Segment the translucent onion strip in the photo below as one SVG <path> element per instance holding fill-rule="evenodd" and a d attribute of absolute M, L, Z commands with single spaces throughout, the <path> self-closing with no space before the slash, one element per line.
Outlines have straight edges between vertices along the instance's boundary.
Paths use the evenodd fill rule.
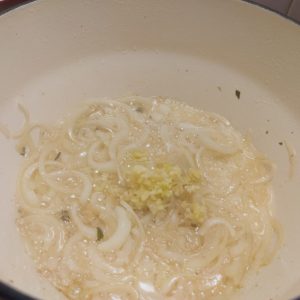
<path fill-rule="evenodd" d="M 65 233 L 61 224 L 52 216 L 45 215 L 39 214 L 41 215 L 34 215 L 28 216 L 22 219 L 20 223 L 22 226 L 22 231 L 24 232 L 26 226 L 34 226 L 34 230 L 30 231 L 31 235 L 29 239 L 34 246 L 37 240 L 41 240 L 43 244 L 43 249 L 48 251 L 52 251 L 52 254 L 55 255 L 63 249 L 65 241 Z M 25 234 L 29 234 L 26 231 Z"/>
<path fill-rule="evenodd" d="M 27 129 L 29 125 L 30 120 L 30 116 L 28 111 L 22 104 L 18 103 L 17 105 L 19 110 L 20 110 L 24 117 L 24 123 L 22 128 L 19 132 L 19 133 L 12 134 L 11 136 L 16 139 L 21 137 L 25 132 Z"/>
<path fill-rule="evenodd" d="M 211 227 L 219 225 L 224 226 L 228 231 L 233 238 L 235 235 L 235 230 L 231 224 L 227 221 L 224 219 L 214 217 L 216 218 L 211 218 L 206 221 L 200 229 L 199 232 L 200 235 L 206 235 L 206 234 L 210 229 Z"/>
<path fill-rule="evenodd" d="M 132 215 L 138 226 L 139 230 L 140 240 L 140 244 L 137 250 L 136 249 L 136 254 L 134 260 L 135 263 L 138 262 L 142 254 L 143 253 L 146 236 L 145 231 L 140 219 L 130 206 L 125 202 L 124 201 L 120 201 L 121 205 Z"/>
<path fill-rule="evenodd" d="M 48 173 L 47 177 L 47 183 L 55 190 L 65 193 L 72 191 L 76 194 L 77 194 L 76 189 L 68 188 L 63 186 L 59 183 L 57 183 L 57 179 L 59 181 L 63 178 L 78 178 L 82 185 L 81 192 L 79 192 L 79 198 L 82 203 L 86 202 L 89 198 L 92 190 L 92 185 L 90 180 L 88 176 L 85 174 L 81 172 L 75 171 L 56 171 L 58 172 L 54 172 Z"/>
<path fill-rule="evenodd" d="M 180 123 L 179 126 L 181 129 L 187 132 L 191 132 L 197 134 L 197 136 L 205 147 L 207 147 L 207 148 L 223 154 L 233 154 L 239 150 L 241 146 L 239 142 L 234 140 L 235 144 L 231 145 L 222 145 L 216 141 L 213 140 L 212 136 L 214 133 L 218 133 L 217 131 L 209 128 L 199 127 L 186 123 Z"/>
<path fill-rule="evenodd" d="M 115 208 L 115 212 L 117 221 L 117 227 L 115 231 L 112 236 L 111 236 L 106 240 L 102 242 L 98 245 L 98 249 L 105 252 L 119 249 L 125 242 L 128 237 L 130 233 L 131 227 L 131 222 L 128 217 L 126 211 L 121 207 L 119 206 Z"/>
<path fill-rule="evenodd" d="M 36 206 L 40 205 L 40 200 L 36 194 L 29 186 L 30 186 L 29 182 L 34 173 L 38 168 L 38 163 L 33 163 L 35 164 L 30 165 L 25 171 L 23 175 L 21 183 L 22 191 L 22 192 L 24 196 L 24 200 L 26 200 L 29 205 Z"/>
<path fill-rule="evenodd" d="M 92 168 L 102 172 L 115 172 L 117 167 L 115 162 L 111 161 L 99 162 L 95 161 L 94 156 L 94 154 L 101 144 L 101 142 L 95 142 L 90 148 L 88 152 L 88 163 Z"/>
<path fill-rule="evenodd" d="M 79 230 L 83 236 L 87 238 L 92 240 L 96 240 L 97 238 L 97 232 L 96 228 L 93 228 L 88 226 L 83 223 L 78 215 L 78 207 L 75 205 L 74 204 L 71 208 L 70 213 L 71 211 L 71 216 L 72 220 Z"/>
<path fill-rule="evenodd" d="M 95 245 L 90 245 L 88 249 L 88 256 L 91 262 L 92 268 L 98 269 L 103 272 L 105 272 L 109 274 L 119 274 L 124 273 L 125 270 L 122 268 L 116 267 L 106 262 L 106 260 L 102 257 L 101 259 L 101 254 Z M 97 277 L 101 278 L 101 274 L 100 276 L 96 275 L 96 279 Z M 97 272 L 93 274 L 98 274 L 98 272 Z"/>

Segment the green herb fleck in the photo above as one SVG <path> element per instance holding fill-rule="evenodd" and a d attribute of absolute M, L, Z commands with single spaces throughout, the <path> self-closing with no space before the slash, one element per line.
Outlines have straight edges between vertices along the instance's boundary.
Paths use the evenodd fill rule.
<path fill-rule="evenodd" d="M 241 93 L 239 90 L 237 90 L 236 89 L 235 94 L 238 99 L 240 99 Z"/>
<path fill-rule="evenodd" d="M 68 210 L 63 210 L 61 211 L 61 215 L 60 217 L 62 221 L 66 223 L 70 222 L 70 216 Z"/>
<path fill-rule="evenodd" d="M 104 235 L 102 229 L 99 227 L 97 227 L 97 241 L 99 241 L 103 239 Z"/>
<path fill-rule="evenodd" d="M 135 110 L 137 111 L 135 112 L 143 113 L 144 111 L 143 107 L 139 106 L 138 107 L 137 106 Z"/>
<path fill-rule="evenodd" d="M 21 156 L 25 156 L 26 154 L 26 148 L 27 147 L 23 146 L 20 151 L 19 153 Z"/>
<path fill-rule="evenodd" d="M 60 158 L 61 154 L 61 152 L 58 152 L 55 158 L 53 159 L 56 161 Z"/>

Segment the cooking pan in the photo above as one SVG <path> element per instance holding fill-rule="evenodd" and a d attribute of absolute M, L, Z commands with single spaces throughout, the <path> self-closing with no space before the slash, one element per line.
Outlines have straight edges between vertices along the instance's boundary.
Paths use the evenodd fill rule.
<path fill-rule="evenodd" d="M 236 299 L 271 299 L 275 300 L 290 299 L 300 294 L 300 241 L 299 237 L 300 187 L 300 174 L 297 159 L 300 149 L 300 29 L 298 25 L 271 12 L 242 1 L 226 0 L 167 0 L 161 1 L 139 0 L 64 0 L 39 0 L 5 13 L 0 18 L 0 121 L 13 130 L 19 128 L 23 122 L 15 104 L 20 101 L 28 108 L 34 121 L 53 122 L 67 113 L 69 109 L 87 98 L 123 96 L 135 94 L 168 96 L 185 101 L 197 107 L 225 115 L 242 133 L 250 132 L 257 147 L 275 162 L 277 167 L 274 182 L 274 211 L 283 227 L 284 235 L 284 244 L 275 260 L 245 283 L 244 287 L 235 295 Z M 0 175 L 1 189 L 0 208 L 0 278 L 2 282 L 27 294 L 40 299 L 65 299 L 50 284 L 37 273 L 31 260 L 27 255 L 15 225 L 15 195 L 17 171 L 21 160 L 15 152 L 14 143 L 1 136 Z M 291 162 L 286 144 L 296 152 L 296 161 Z M 8 295 L 13 291 L 1 286 L 2 293 Z"/>

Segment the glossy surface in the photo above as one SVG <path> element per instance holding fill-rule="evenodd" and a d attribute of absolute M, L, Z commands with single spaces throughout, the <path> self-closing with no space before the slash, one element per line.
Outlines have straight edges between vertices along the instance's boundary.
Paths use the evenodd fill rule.
<path fill-rule="evenodd" d="M 79 1 L 39 0 L 0 17 L 0 37 L 2 41 L 0 52 L 0 80 L 1 86 L 0 121 L 17 130 L 23 121 L 14 103 L 21 101 L 30 109 L 35 120 L 53 121 L 65 114 L 73 103 L 94 97 L 128 95 L 134 93 L 145 95 L 159 95 L 185 99 L 189 103 L 207 110 L 218 112 L 227 117 L 241 132 L 251 129 L 255 144 L 273 160 L 277 162 L 277 174 L 275 180 L 275 199 L 277 214 L 285 229 L 285 244 L 278 259 L 270 266 L 264 269 L 241 293 L 241 299 L 286 299 L 300 293 L 300 243 L 298 235 L 300 203 L 298 198 L 300 177 L 297 164 L 293 178 L 289 180 L 289 166 L 288 155 L 284 145 L 285 140 L 299 152 L 300 118 L 300 91 L 298 86 L 300 67 L 300 34 L 300 27 L 272 13 L 242 2 L 209 0 L 195 1 L 172 1 L 156 2 L 128 0 L 102 1 Z M 25 255 L 14 224 L 14 198 L 18 160 L 13 143 L 0 137 L 1 148 L 0 167 L 0 180 L 2 188 L 0 203 L 0 217 L 4 225 L 0 232 L 1 246 L 0 267 L 0 278 L 44 299 L 59 299 L 52 288 L 36 275 L 30 259 Z M 240 90 L 240 98 L 236 98 L 236 90 Z"/>

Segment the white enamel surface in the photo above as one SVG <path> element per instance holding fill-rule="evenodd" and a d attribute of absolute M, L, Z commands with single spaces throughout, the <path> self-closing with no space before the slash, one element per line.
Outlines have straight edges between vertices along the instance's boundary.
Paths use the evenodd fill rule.
<path fill-rule="evenodd" d="M 284 227 L 285 242 L 278 258 L 269 266 L 261 270 L 237 297 L 243 299 L 265 299 L 282 300 L 300 293 L 300 263 L 299 214 L 300 210 L 299 191 L 300 174 L 298 164 L 293 179 L 288 178 L 289 166 L 286 148 L 277 144 L 285 140 L 296 149 L 300 157 L 300 88 L 298 83 L 300 76 L 300 27 L 269 12 L 239 1 L 203 0 L 167 0 L 161 1 L 129 0 L 79 1 L 40 0 L 0 16 L 0 122 L 16 129 L 22 124 L 22 118 L 16 107 L 16 101 L 22 102 L 30 111 L 34 120 L 47 122 L 56 120 L 70 111 L 70 107 L 89 98 L 135 94 L 168 96 L 183 100 L 203 109 L 221 113 L 243 132 L 252 131 L 254 143 L 277 164 L 275 183 L 275 211 Z M 14 149 L 13 143 L 0 136 L 0 180 L 1 184 L 0 211 L 0 279 L 10 283 L 13 279 L 13 285 L 44 299 L 57 299 L 61 297 L 49 284 L 35 273 L 32 262 L 26 255 L 15 226 L 14 195 L 19 158 Z M 239 101 L 235 96 L 235 89 L 242 91 Z"/>

